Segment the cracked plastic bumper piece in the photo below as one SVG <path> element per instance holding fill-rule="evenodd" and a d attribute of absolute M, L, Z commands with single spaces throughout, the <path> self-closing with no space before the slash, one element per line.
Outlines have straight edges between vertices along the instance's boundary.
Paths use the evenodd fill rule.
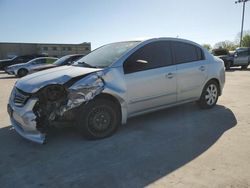
<path fill-rule="evenodd" d="M 42 144 L 45 142 L 45 134 L 42 133 L 37 130 L 36 125 L 37 127 L 36 120 L 36 116 L 33 112 L 33 109 L 38 99 L 34 98 L 27 101 L 27 103 L 22 108 L 18 107 L 15 106 L 10 103 L 8 106 L 8 112 L 10 116 L 10 120 L 12 124 L 12 125 L 18 134 L 19 134 L 23 137 L 31 141 Z"/>

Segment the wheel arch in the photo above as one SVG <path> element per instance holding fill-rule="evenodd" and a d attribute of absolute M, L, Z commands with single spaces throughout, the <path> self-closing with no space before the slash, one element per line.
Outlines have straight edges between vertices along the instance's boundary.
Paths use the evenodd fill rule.
<path fill-rule="evenodd" d="M 120 109 L 121 121 L 122 124 L 125 124 L 127 120 L 127 110 L 125 102 L 122 98 L 118 97 L 115 96 L 109 93 L 102 93 L 98 95 L 97 94 L 96 98 L 99 98 L 112 101 L 113 102 L 118 105 L 119 109 Z"/>
<path fill-rule="evenodd" d="M 21 67 L 22 68 L 17 69 L 16 74 L 18 76 L 20 70 L 23 70 L 27 71 L 28 74 L 29 70 L 27 68 Z"/>
<path fill-rule="evenodd" d="M 217 83 L 219 88 L 218 87 L 219 91 L 219 97 L 222 93 L 221 90 L 221 86 L 219 81 L 220 80 L 216 78 L 212 78 L 208 80 L 205 84 L 203 88 L 207 85 L 206 84 L 212 81 L 216 82 Z"/>

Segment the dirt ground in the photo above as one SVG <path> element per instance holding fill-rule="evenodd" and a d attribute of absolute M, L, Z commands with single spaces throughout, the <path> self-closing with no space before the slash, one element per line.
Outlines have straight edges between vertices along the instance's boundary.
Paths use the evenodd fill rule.
<path fill-rule="evenodd" d="M 33 143 L 22 138 L 11 128 L 6 108 L 9 95 L 16 79 L 0 71 L 0 188 L 6 188 L 23 187 L 27 188 L 40 187 L 79 187 L 83 188 L 100 187 L 122 187 L 126 188 L 139 187 L 193 187 L 208 187 L 234 188 L 250 187 L 250 69 L 243 71 L 235 69 L 226 73 L 226 83 L 223 95 L 219 98 L 218 105 L 210 110 L 201 110 L 193 103 L 188 104 L 145 115 L 130 119 L 126 125 L 121 127 L 113 137 L 96 141 L 87 141 L 72 128 L 54 130 L 48 136 L 48 143 L 44 145 Z"/>

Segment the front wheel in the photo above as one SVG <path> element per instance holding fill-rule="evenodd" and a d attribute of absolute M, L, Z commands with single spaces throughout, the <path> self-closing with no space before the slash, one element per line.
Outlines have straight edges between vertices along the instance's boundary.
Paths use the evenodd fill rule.
<path fill-rule="evenodd" d="M 28 74 L 28 70 L 27 69 L 23 69 L 23 68 L 19 70 L 18 69 L 17 75 L 18 77 L 22 77 L 27 75 Z"/>
<path fill-rule="evenodd" d="M 217 102 L 219 94 L 219 87 L 217 82 L 215 81 L 209 81 L 205 86 L 203 90 L 200 98 L 198 102 L 197 100 L 198 105 L 203 109 L 209 109 L 215 106 Z"/>
<path fill-rule="evenodd" d="M 103 99 L 98 99 L 98 98 L 91 101 L 90 101 L 86 104 L 84 104 L 80 110 L 79 116 L 80 116 L 77 123 L 77 127 L 84 136 L 88 139 L 99 139 L 111 136 L 117 129 L 121 121 L 120 109 L 119 109 L 118 105 L 111 101 Z"/>

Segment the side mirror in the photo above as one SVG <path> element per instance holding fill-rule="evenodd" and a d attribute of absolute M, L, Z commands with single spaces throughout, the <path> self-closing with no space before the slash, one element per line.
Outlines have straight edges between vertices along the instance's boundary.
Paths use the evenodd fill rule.
<path fill-rule="evenodd" d="M 148 62 L 149 61 L 143 60 L 137 60 L 136 63 L 147 64 Z"/>

